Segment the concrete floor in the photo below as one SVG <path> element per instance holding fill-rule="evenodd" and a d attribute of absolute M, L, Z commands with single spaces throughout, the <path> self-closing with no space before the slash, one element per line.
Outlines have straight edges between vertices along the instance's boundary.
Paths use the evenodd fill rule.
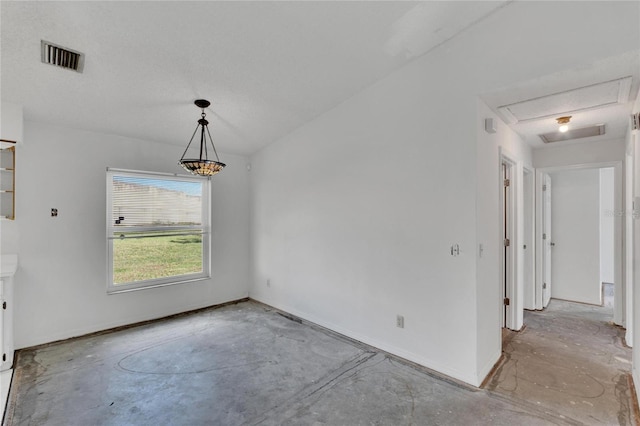
<path fill-rule="evenodd" d="M 320 328 L 283 317 L 278 312 L 256 302 L 244 302 L 101 335 L 85 337 L 19 352 L 5 425 L 395 425 L 561 425 L 582 423 L 583 398 L 592 398 L 591 384 L 585 383 L 584 394 L 574 405 L 555 405 L 543 399 L 522 394 L 523 386 L 510 385 L 510 363 L 514 361 L 515 337 L 509 347 L 509 360 L 491 383 L 493 391 L 475 389 L 440 378 L 425 370 Z M 521 336 L 533 334 L 535 319 L 527 318 L 532 324 Z M 513 376 L 521 383 L 524 376 L 519 372 Z M 598 360 L 606 361 L 606 356 L 597 355 Z M 595 356 L 590 349 L 586 359 Z"/>
<path fill-rule="evenodd" d="M 525 400 L 550 409 L 583 424 L 606 425 L 623 425 L 634 424 L 629 385 L 631 366 L 631 349 L 623 344 L 624 330 L 611 324 L 613 312 L 611 307 L 601 307 L 552 299 L 545 312 L 525 312 L 525 329 L 518 333 L 511 333 L 503 339 L 504 361 L 486 388 L 513 400 Z"/>

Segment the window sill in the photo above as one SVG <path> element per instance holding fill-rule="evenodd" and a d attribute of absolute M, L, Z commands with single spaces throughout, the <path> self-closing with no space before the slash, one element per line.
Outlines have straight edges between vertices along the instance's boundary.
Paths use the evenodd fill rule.
<path fill-rule="evenodd" d="M 212 279 L 210 275 L 206 276 L 181 279 L 182 280 L 160 283 L 154 283 L 139 285 L 135 285 L 129 284 L 118 286 L 109 286 L 107 290 L 108 295 L 127 293 L 136 291 L 182 284 L 195 282 L 207 280 Z"/>

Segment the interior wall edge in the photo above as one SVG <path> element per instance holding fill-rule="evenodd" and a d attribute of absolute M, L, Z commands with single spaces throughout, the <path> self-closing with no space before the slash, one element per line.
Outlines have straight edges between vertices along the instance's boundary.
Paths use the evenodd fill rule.
<path fill-rule="evenodd" d="M 489 376 L 491 374 L 494 367 L 499 362 L 503 352 L 501 347 L 490 359 L 488 359 L 484 366 L 480 367 L 478 371 L 478 375 L 477 382 L 480 384 L 476 385 L 479 387 Z"/>

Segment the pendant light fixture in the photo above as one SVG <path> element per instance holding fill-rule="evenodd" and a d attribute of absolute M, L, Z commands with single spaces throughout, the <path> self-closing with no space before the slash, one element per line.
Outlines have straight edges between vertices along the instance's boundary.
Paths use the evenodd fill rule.
<path fill-rule="evenodd" d="M 194 103 L 197 107 L 202 109 L 201 117 L 198 121 L 198 124 L 179 162 L 180 165 L 191 174 L 203 176 L 211 176 L 221 171 L 226 165 L 220 161 L 208 128 L 209 123 L 206 119 L 206 114 L 203 110 L 210 105 L 209 101 L 202 99 L 194 100 Z M 198 130 L 200 130 L 200 139 L 199 158 L 184 158 Z M 208 158 L 207 136 L 215 156 L 215 160 Z"/>
<path fill-rule="evenodd" d="M 559 132 L 564 133 L 568 131 L 569 127 L 568 125 L 572 116 L 564 116 L 556 119 L 557 122 L 559 126 L 558 130 Z"/>

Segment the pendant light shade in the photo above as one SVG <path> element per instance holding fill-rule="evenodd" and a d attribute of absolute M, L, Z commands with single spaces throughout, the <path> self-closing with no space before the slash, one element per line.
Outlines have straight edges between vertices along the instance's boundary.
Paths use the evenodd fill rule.
<path fill-rule="evenodd" d="M 198 124 L 179 162 L 182 167 L 191 174 L 203 176 L 211 176 L 221 171 L 226 165 L 220 161 L 208 128 L 209 122 L 205 119 L 206 115 L 204 109 L 210 105 L 209 101 L 203 99 L 199 99 L 193 102 L 197 107 L 202 109 L 201 118 L 198 120 Z M 200 139 L 199 158 L 185 158 L 192 142 L 199 130 Z M 208 151 L 207 138 L 215 156 L 215 160 L 208 158 Z"/>

